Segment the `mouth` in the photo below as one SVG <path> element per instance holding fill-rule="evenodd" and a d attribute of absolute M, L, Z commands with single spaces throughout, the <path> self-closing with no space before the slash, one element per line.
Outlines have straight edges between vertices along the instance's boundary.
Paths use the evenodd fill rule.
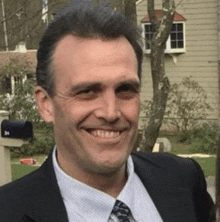
<path fill-rule="evenodd" d="M 115 138 L 119 137 L 122 132 L 123 131 L 115 130 L 113 132 L 113 130 L 93 129 L 87 129 L 86 131 L 92 135 L 92 136 L 102 138 Z"/>

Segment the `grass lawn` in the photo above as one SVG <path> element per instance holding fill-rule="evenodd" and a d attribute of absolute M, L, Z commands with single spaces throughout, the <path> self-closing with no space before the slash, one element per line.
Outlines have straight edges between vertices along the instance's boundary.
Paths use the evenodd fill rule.
<path fill-rule="evenodd" d="M 14 158 L 11 160 L 12 166 L 11 164 L 12 170 L 12 179 L 15 180 L 22 177 L 39 168 L 39 166 L 32 165 L 18 164 L 16 163 L 19 163 L 21 158 Z M 37 155 L 32 157 L 30 157 L 36 159 L 37 163 L 42 164 L 43 160 L 44 161 L 46 157 L 46 155 Z"/>
<path fill-rule="evenodd" d="M 198 162 L 203 170 L 205 177 L 212 176 L 216 175 L 215 174 L 215 172 L 216 158 L 214 157 L 211 157 L 207 158 L 192 158 L 194 159 Z"/>
<path fill-rule="evenodd" d="M 39 166 L 32 166 L 20 164 L 13 164 L 11 165 L 12 169 L 12 180 L 15 180 L 20 178 L 39 168 Z"/>
<path fill-rule="evenodd" d="M 203 170 L 205 177 L 211 176 L 215 176 L 215 172 L 216 158 L 214 157 L 210 157 L 208 158 L 192 158 L 194 159 L 198 162 Z M 188 145 L 183 143 L 178 142 L 176 136 L 162 136 L 162 135 L 159 137 L 164 137 L 168 138 L 172 146 L 172 150 L 171 153 L 175 155 L 180 154 L 191 154 L 188 149 Z"/>
<path fill-rule="evenodd" d="M 38 168 L 38 166 L 31 165 L 33 166 L 26 165 L 14 164 L 19 162 L 20 158 L 15 158 L 13 159 L 12 160 L 12 176 L 13 180 L 17 179 L 29 173 Z M 216 158 L 214 157 L 211 157 L 207 158 L 194 158 L 200 165 L 204 172 L 205 176 L 206 177 L 215 175 L 215 166 Z M 177 138 L 173 136 L 165 136 L 169 139 L 172 145 L 172 149 L 171 153 L 176 154 L 174 155 L 181 154 L 187 154 L 189 153 L 188 149 L 188 145 L 186 144 L 181 143 L 177 142 Z M 42 163 L 45 159 L 46 155 L 40 155 L 36 156 L 31 157 L 35 159 L 36 159 L 37 163 Z M 164 136 L 160 136 L 160 137 L 164 137 Z"/>

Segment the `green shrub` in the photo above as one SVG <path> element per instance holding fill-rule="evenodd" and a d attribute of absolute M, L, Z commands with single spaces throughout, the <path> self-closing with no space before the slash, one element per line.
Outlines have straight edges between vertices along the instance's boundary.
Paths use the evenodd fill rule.
<path fill-rule="evenodd" d="M 0 96 L 0 109 L 3 110 L 9 111 L 9 113 L 10 119 L 17 120 L 19 120 L 26 119 L 37 123 L 41 121 L 41 117 L 38 113 L 37 107 L 35 102 L 33 94 L 35 83 L 36 82 L 32 79 L 27 79 L 24 84 L 17 84 L 15 90 L 15 94 L 12 95 L 8 93 L 1 95 Z"/>
<path fill-rule="evenodd" d="M 217 152 L 217 148 L 219 144 L 220 128 L 219 124 L 211 124 L 205 123 L 200 126 L 187 131 L 185 131 L 179 134 L 179 141 L 182 142 L 189 144 L 189 151 L 193 153 L 205 153 L 214 154 Z"/>
<path fill-rule="evenodd" d="M 55 143 L 54 141 L 54 137 L 52 136 L 47 135 L 45 138 L 40 138 L 34 137 L 34 139 L 30 144 L 26 144 L 19 148 L 17 147 L 11 147 L 11 156 L 12 158 L 23 157 L 30 157 L 34 155 L 41 154 L 49 154 L 50 151 L 53 147 Z"/>

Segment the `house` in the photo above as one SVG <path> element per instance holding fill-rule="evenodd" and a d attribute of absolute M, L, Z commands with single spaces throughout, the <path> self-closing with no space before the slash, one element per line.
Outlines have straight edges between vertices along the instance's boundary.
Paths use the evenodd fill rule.
<path fill-rule="evenodd" d="M 219 103 L 220 99 L 219 90 L 220 74 L 219 63 L 220 51 L 219 47 L 220 43 L 219 27 L 220 21 L 218 13 L 218 0 L 201 0 L 200 2 L 197 0 L 185 0 L 183 1 L 179 1 L 174 18 L 173 33 L 167 41 L 165 66 L 166 72 L 171 84 L 176 83 L 180 83 L 184 77 L 192 76 L 192 79 L 198 82 L 203 88 L 207 94 L 208 102 L 212 108 L 208 113 L 207 119 L 211 121 L 219 121 Z M 143 31 L 142 36 L 143 40 L 144 56 L 141 101 L 152 99 L 152 83 L 150 63 L 150 46 L 144 39 L 152 37 L 152 32 L 147 11 L 147 0 L 138 0 L 136 4 L 137 14 L 137 22 Z M 25 61 L 24 57 L 31 61 L 30 70 L 35 71 L 36 61 L 36 50 L 25 50 L 22 44 L 20 44 L 16 51 L 8 52 L 0 52 L 0 69 L 5 65 L 10 58 L 19 57 L 21 61 Z M 8 85 L 12 92 L 16 82 L 25 80 L 14 76 L 13 76 L 5 82 L 6 89 Z M 155 0 L 155 13 L 159 20 L 162 13 L 162 0 Z M 144 113 L 142 111 L 140 118 L 140 129 L 143 129 L 147 119 Z"/>
<path fill-rule="evenodd" d="M 178 1 L 181 3 L 177 6 L 171 33 L 166 44 L 165 69 L 171 84 L 180 83 L 184 77 L 190 77 L 201 85 L 207 95 L 207 101 L 213 109 L 208 112 L 207 120 L 214 121 L 219 121 L 219 108 L 220 96 L 219 92 L 220 74 L 219 64 L 220 50 L 220 36 L 219 30 L 220 18 L 218 10 L 219 4 L 219 0 L 204 0 L 200 1 L 194 0 L 187 0 L 183 1 Z M 141 101 L 152 99 L 152 83 L 150 63 L 150 46 L 146 38 L 150 39 L 152 34 L 151 27 L 147 10 L 147 0 L 140 0 L 136 2 L 137 12 L 137 25 L 142 28 L 142 32 L 144 55 Z M 162 0 L 155 0 L 155 14 L 158 19 L 160 19 L 162 12 Z M 146 117 L 144 113 L 141 113 L 140 122 L 140 128 L 144 128 L 144 119 L 146 122 Z"/>
<path fill-rule="evenodd" d="M 16 86 L 16 84 L 23 82 L 28 78 L 33 78 L 35 73 L 36 65 L 37 59 L 36 61 L 36 56 L 37 50 L 27 50 L 24 43 L 22 42 L 17 45 L 15 50 L 13 51 L 1 51 L 0 54 L 0 71 L 1 73 L 6 66 L 7 68 L 7 73 L 3 74 L 2 72 L 1 75 L 1 81 L 0 94 L 7 93 L 13 94 Z M 20 69 L 23 71 L 22 76 L 20 72 L 16 74 L 16 70 L 19 70 Z"/>

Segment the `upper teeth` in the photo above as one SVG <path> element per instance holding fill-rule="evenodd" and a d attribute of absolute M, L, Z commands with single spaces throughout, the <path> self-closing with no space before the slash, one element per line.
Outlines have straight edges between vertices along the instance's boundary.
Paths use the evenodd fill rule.
<path fill-rule="evenodd" d="M 99 130 L 91 130 L 91 134 L 98 137 L 107 138 L 114 138 L 118 136 L 119 136 L 120 132 L 118 131 L 113 131 Z"/>

